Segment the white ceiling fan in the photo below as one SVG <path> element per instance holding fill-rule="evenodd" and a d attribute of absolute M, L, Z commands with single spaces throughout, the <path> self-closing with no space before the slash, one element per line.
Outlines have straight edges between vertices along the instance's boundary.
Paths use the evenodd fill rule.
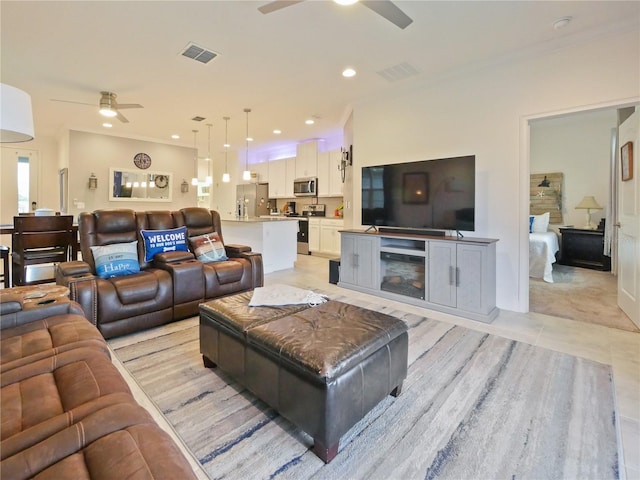
<path fill-rule="evenodd" d="M 390 0 L 360 0 L 359 3 L 372 10 L 402 29 L 405 28 L 414 21 L 408 16 Z M 305 0 L 276 0 L 257 8 L 261 13 L 266 14 L 300 3 Z M 334 0 L 337 4 L 346 5 L 358 2 L 358 0 Z"/>
<path fill-rule="evenodd" d="M 119 110 L 123 109 L 138 108 L 143 108 L 143 106 L 139 104 L 118 104 L 116 100 L 117 96 L 116 93 L 104 91 L 100 92 L 101 96 L 99 102 L 99 113 L 104 116 L 109 117 L 115 117 L 124 123 L 129 123 L 129 120 L 121 114 Z M 51 99 L 54 101 L 77 104 L 95 106 L 95 104 L 65 100 Z"/>

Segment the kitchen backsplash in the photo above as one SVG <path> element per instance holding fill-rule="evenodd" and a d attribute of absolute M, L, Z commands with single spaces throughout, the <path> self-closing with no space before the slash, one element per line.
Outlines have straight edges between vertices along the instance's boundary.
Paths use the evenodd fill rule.
<path fill-rule="evenodd" d="M 326 217 L 334 217 L 334 212 L 343 202 L 343 197 L 318 197 L 316 202 L 314 198 L 309 198 L 294 197 L 290 198 L 269 199 L 269 202 L 273 209 L 274 202 L 279 210 L 281 210 L 287 202 L 292 201 L 296 203 L 296 211 L 300 213 L 305 205 L 316 204 L 322 204 L 326 205 Z"/>

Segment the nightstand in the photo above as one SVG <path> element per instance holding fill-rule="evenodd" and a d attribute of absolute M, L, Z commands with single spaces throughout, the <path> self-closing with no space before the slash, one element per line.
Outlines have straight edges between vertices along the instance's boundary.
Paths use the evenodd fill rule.
<path fill-rule="evenodd" d="M 611 259 L 603 254 L 604 242 L 604 230 L 592 230 L 572 228 L 560 228 L 561 238 L 561 250 L 559 262 L 560 264 L 606 271 L 611 271 Z"/>

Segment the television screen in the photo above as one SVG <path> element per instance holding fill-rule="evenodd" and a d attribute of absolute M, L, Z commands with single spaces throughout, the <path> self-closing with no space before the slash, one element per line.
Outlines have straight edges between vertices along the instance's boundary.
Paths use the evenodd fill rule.
<path fill-rule="evenodd" d="M 475 231 L 475 156 L 460 157 L 363 167 L 362 172 L 362 224 L 407 229 L 427 229 Z"/>

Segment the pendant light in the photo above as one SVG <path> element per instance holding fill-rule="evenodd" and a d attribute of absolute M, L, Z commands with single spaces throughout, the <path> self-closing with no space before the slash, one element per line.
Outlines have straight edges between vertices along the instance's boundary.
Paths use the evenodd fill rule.
<path fill-rule="evenodd" d="M 208 130 L 208 151 L 206 160 L 207 164 L 207 174 L 205 182 L 206 186 L 211 186 L 212 184 L 211 166 L 212 162 L 211 151 L 211 132 L 212 124 L 207 124 Z"/>
<path fill-rule="evenodd" d="M 191 130 L 194 134 L 194 147 L 195 151 L 194 160 L 194 168 L 195 166 L 194 176 L 191 181 L 191 183 L 194 187 L 198 185 L 198 177 L 197 179 L 198 171 L 198 159 L 197 140 L 197 136 L 198 130 Z"/>
<path fill-rule="evenodd" d="M 244 111 L 246 114 L 246 152 L 245 169 L 243 172 L 243 180 L 248 181 L 251 179 L 251 173 L 248 168 L 249 142 L 253 140 L 249 136 L 249 114 L 252 110 L 248 108 L 245 108 Z"/>
<path fill-rule="evenodd" d="M 222 178 L 223 183 L 230 183 L 230 175 L 228 172 L 228 150 L 229 146 L 228 139 L 228 122 L 230 119 L 230 117 L 226 116 L 222 118 L 225 120 L 225 142 L 224 146 L 225 152 L 224 151 L 225 159 L 225 169 Z"/>

